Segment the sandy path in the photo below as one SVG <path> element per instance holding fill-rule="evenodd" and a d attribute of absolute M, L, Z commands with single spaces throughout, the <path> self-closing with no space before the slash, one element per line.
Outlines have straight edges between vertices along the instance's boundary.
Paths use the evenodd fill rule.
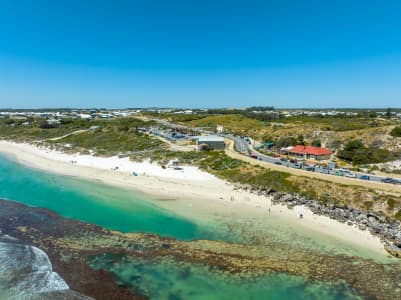
<path fill-rule="evenodd" d="M 68 137 L 72 135 L 76 135 L 81 133 L 86 132 L 89 130 L 87 129 L 82 129 L 84 130 L 79 130 L 68 133 L 62 136 L 57 137 L 48 139 L 50 141 L 55 141 L 60 140 L 64 138 Z"/>

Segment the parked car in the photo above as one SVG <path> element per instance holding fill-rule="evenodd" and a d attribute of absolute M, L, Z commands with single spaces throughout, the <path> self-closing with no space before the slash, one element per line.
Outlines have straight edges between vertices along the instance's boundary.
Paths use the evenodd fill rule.
<path fill-rule="evenodd" d="M 320 173 L 326 174 L 330 174 L 330 171 L 326 168 L 322 168 L 321 170 L 320 168 Z"/>
<path fill-rule="evenodd" d="M 346 168 L 340 168 L 339 171 L 343 173 L 349 173 L 350 171 Z"/>
<path fill-rule="evenodd" d="M 311 166 L 307 166 L 306 165 L 305 170 L 314 172 L 315 171 L 315 167 Z"/>
<path fill-rule="evenodd" d="M 290 159 L 290 163 L 295 163 L 293 164 L 297 163 L 297 160 L 293 159 Z"/>
<path fill-rule="evenodd" d="M 344 174 L 340 171 L 335 171 L 331 174 L 338 176 L 343 176 Z"/>
<path fill-rule="evenodd" d="M 394 179 L 393 181 L 393 178 L 387 177 L 382 179 L 381 178 L 381 182 L 386 183 L 393 183 Z"/>
<path fill-rule="evenodd" d="M 366 175 L 361 175 L 359 178 L 363 180 L 370 180 L 370 176 Z"/>
<path fill-rule="evenodd" d="M 252 154 L 249 156 L 255 159 L 259 158 L 256 156 L 258 155 L 253 154 Z"/>
<path fill-rule="evenodd" d="M 303 168 L 302 167 L 301 165 L 296 163 L 294 166 L 294 168 L 299 169 Z"/>
<path fill-rule="evenodd" d="M 393 184 L 401 184 L 401 179 L 394 179 L 393 182 Z"/>
<path fill-rule="evenodd" d="M 281 160 L 279 161 L 286 162 L 287 162 L 287 159 L 283 157 L 279 159 Z"/>
<path fill-rule="evenodd" d="M 352 178 L 357 178 L 356 174 L 348 172 L 344 174 L 345 177 Z"/>
<path fill-rule="evenodd" d="M 273 163 L 277 165 L 281 165 L 283 164 L 279 161 L 275 161 L 277 162 L 275 162 Z"/>

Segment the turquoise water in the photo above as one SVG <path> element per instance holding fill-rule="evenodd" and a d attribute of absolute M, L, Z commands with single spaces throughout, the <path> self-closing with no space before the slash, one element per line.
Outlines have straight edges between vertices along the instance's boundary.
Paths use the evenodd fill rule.
<path fill-rule="evenodd" d="M 272 300 L 301 299 L 348 300 L 361 298 L 356 294 L 344 283 L 336 283 L 330 284 L 318 282 L 310 282 L 301 277 L 274 273 L 256 278 L 239 277 L 238 275 L 231 275 L 211 270 L 205 266 L 184 264 L 177 264 L 171 261 L 163 261 L 141 260 L 124 256 L 107 254 L 91 258 L 90 265 L 96 269 L 105 269 L 111 272 L 118 278 L 117 282 L 121 285 L 132 289 L 141 295 L 148 295 L 152 299 L 178 300 L 183 299 L 201 300 L 266 299 Z"/>
<path fill-rule="evenodd" d="M 65 217 L 73 218 L 123 232 L 150 232 L 183 240 L 198 239 L 206 239 L 237 240 L 234 236 L 227 233 L 225 227 L 214 223 L 210 225 L 197 223 L 175 214 L 154 204 L 152 200 L 134 192 L 76 178 L 52 174 L 28 168 L 0 155 L 0 197 L 20 202 L 32 206 L 43 207 L 59 213 Z M 343 285 L 331 285 L 309 282 L 300 277 L 277 274 L 267 275 L 256 280 L 243 279 L 210 271 L 205 266 L 184 265 L 167 262 L 137 261 L 119 257 L 111 259 L 107 255 L 93 260 L 93 267 L 107 269 L 114 273 L 119 282 L 155 299 L 321 299 L 355 299 L 350 290 Z"/>
<path fill-rule="evenodd" d="M 0 155 L 0 197 L 33 206 L 46 208 L 57 212 L 65 217 L 72 218 L 102 226 L 106 228 L 126 232 L 143 232 L 154 233 L 183 240 L 196 239 L 214 239 L 219 237 L 212 229 L 201 228 L 196 224 L 154 205 L 143 196 L 135 192 L 64 176 L 52 174 L 25 167 Z"/>

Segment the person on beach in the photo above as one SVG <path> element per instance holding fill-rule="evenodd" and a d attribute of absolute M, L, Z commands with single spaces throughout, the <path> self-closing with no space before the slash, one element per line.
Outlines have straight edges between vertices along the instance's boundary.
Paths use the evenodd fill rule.
<path fill-rule="evenodd" d="M 301 213 L 300 215 L 300 219 L 302 219 L 303 218 L 303 214 Z"/>

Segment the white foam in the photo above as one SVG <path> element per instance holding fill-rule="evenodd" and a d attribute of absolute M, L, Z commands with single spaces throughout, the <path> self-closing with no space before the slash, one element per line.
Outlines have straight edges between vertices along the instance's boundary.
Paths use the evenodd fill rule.
<path fill-rule="evenodd" d="M 22 244 L 15 240 L 3 236 L 0 240 L 0 288 L 4 291 L 0 291 L 0 295 L 4 296 L 7 295 L 7 299 L 25 299 L 35 295 L 47 292 L 70 290 L 68 285 L 57 273 L 53 272 L 51 263 L 46 253 L 39 248 Z"/>

